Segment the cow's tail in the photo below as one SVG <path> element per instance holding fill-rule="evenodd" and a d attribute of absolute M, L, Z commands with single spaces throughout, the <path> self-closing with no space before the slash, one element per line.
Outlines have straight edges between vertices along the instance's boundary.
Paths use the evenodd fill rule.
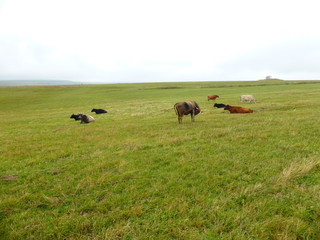
<path fill-rule="evenodd" d="M 174 107 L 174 109 L 176 113 L 176 115 L 178 115 L 177 104 L 175 104 Z"/>

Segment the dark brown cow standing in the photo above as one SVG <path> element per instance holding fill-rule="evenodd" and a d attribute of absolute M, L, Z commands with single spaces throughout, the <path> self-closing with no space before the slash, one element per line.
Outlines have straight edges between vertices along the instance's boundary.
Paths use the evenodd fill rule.
<path fill-rule="evenodd" d="M 188 101 L 184 102 L 180 102 L 175 104 L 174 107 L 175 110 L 177 115 L 178 115 L 178 121 L 180 125 L 182 123 L 182 119 L 183 115 L 186 115 L 191 114 L 191 119 L 194 123 L 195 119 L 195 115 L 199 114 L 201 112 L 200 108 L 196 102 L 192 101 Z"/>
<path fill-rule="evenodd" d="M 227 106 L 223 109 L 225 110 L 229 110 L 230 113 L 251 113 L 254 111 L 250 109 L 237 106 L 233 106 L 225 105 Z"/>
<path fill-rule="evenodd" d="M 218 98 L 220 97 L 218 95 L 208 95 L 207 97 L 208 101 L 211 100 L 216 100 L 214 99 Z"/>

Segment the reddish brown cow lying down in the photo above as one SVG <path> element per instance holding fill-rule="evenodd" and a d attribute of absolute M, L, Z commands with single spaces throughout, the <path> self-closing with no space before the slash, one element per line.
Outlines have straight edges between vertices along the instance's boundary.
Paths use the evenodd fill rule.
<path fill-rule="evenodd" d="M 233 106 L 225 105 L 227 106 L 223 109 L 225 110 L 229 110 L 230 113 L 251 113 L 254 111 L 250 109 L 237 106 Z"/>
<path fill-rule="evenodd" d="M 216 100 L 214 99 L 218 98 L 220 97 L 218 95 L 208 95 L 207 97 L 208 101 L 211 100 Z"/>

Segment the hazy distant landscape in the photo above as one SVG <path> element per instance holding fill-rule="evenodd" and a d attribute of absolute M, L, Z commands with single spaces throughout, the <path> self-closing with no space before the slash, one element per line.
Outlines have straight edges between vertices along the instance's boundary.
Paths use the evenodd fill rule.
<path fill-rule="evenodd" d="M 65 80 L 0 80 L 0 86 L 41 86 L 60 85 L 71 85 L 84 84 L 80 82 L 76 82 Z"/>

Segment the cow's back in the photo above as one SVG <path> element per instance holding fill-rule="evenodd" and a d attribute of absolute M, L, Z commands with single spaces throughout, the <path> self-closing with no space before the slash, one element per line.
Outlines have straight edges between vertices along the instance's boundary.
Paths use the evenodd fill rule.
<path fill-rule="evenodd" d="M 187 108 L 191 110 L 196 107 L 197 107 L 197 104 L 193 101 L 186 101 L 185 103 Z"/>
<path fill-rule="evenodd" d="M 192 110 L 192 106 L 189 102 L 191 101 L 186 101 L 188 102 L 180 102 L 175 104 L 175 106 L 174 106 L 178 115 L 185 115 L 189 114 Z"/>
<path fill-rule="evenodd" d="M 232 113 L 251 113 L 254 111 L 250 109 L 237 106 L 228 106 L 224 109 L 227 110 L 229 110 L 231 114 Z"/>
<path fill-rule="evenodd" d="M 174 109 L 175 109 L 178 115 L 187 115 L 191 113 L 196 109 L 198 109 L 198 111 L 195 111 L 196 116 L 201 111 L 199 106 L 198 105 L 195 101 L 184 101 L 186 102 L 181 102 L 177 103 L 174 105 Z"/>

